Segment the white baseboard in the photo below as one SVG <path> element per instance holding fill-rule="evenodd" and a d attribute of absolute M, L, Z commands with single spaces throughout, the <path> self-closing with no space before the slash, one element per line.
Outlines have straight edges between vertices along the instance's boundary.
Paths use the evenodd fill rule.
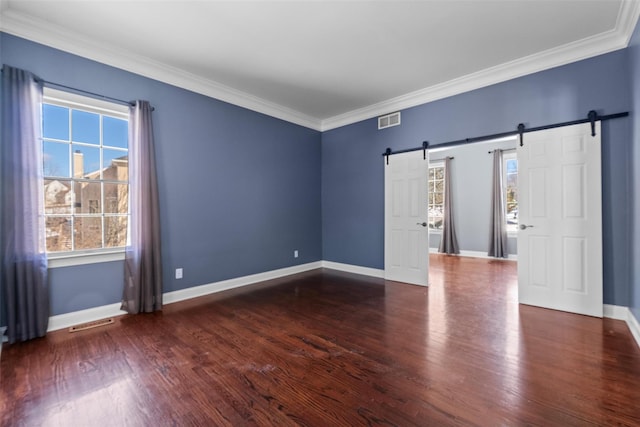
<path fill-rule="evenodd" d="M 627 324 L 639 347 L 640 347 L 640 324 L 638 320 L 628 308 L 628 316 L 626 320 Z"/>
<path fill-rule="evenodd" d="M 48 332 L 66 328 L 80 324 L 94 321 L 106 318 L 119 316 L 127 313 L 120 309 L 122 303 L 116 303 L 77 311 L 49 317 Z"/>
<path fill-rule="evenodd" d="M 508 258 L 501 258 L 491 257 L 487 255 L 487 253 L 479 251 L 461 250 L 459 256 L 477 258 L 489 259 L 496 260 L 502 260 L 517 261 L 517 255 L 511 254 L 508 255 Z M 429 253 L 433 253 L 435 254 L 439 253 L 437 248 L 429 248 Z"/>
<path fill-rule="evenodd" d="M 613 305 L 604 304 L 603 309 L 603 313 L 604 317 L 625 321 L 629 328 L 631 333 L 640 348 L 640 324 L 631 311 L 628 307 Z"/>
<path fill-rule="evenodd" d="M 322 267 L 351 273 L 364 275 L 374 277 L 380 278 L 384 278 L 384 270 L 347 264 L 340 263 L 329 261 L 322 261 Z"/>
<path fill-rule="evenodd" d="M 315 269 L 322 267 L 322 262 L 319 261 L 280 269 L 222 281 L 193 287 L 188 288 L 163 294 L 163 304 L 169 304 L 218 292 L 278 278 Z"/>
<path fill-rule="evenodd" d="M 193 287 L 177 291 L 169 292 L 163 294 L 163 304 L 169 304 L 188 299 L 256 283 L 303 272 L 322 267 L 322 261 L 314 262 L 261 273 Z M 121 303 L 111 304 L 63 314 L 50 317 L 47 332 L 63 329 L 80 324 L 94 321 L 110 317 L 114 317 L 126 314 L 125 311 L 120 310 Z"/>
<path fill-rule="evenodd" d="M 607 318 L 626 321 L 629 311 L 627 307 L 614 305 L 604 304 L 603 307 L 603 316 Z"/>

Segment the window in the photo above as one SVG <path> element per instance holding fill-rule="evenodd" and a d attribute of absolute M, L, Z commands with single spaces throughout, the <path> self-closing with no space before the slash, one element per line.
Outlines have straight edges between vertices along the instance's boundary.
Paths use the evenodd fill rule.
<path fill-rule="evenodd" d="M 428 224 L 430 229 L 441 230 L 443 226 L 444 204 L 444 163 L 432 163 L 429 167 L 429 178 L 428 189 L 429 193 L 428 200 Z"/>
<path fill-rule="evenodd" d="M 48 253 L 93 251 L 126 246 L 129 214 L 128 201 L 128 107 L 45 88 L 42 111 L 44 194 L 45 201 L 46 249 Z"/>
<path fill-rule="evenodd" d="M 516 233 L 518 228 L 518 165 L 516 153 L 505 153 L 503 156 L 503 163 L 504 183 L 505 187 L 504 190 L 506 207 L 507 233 Z"/>

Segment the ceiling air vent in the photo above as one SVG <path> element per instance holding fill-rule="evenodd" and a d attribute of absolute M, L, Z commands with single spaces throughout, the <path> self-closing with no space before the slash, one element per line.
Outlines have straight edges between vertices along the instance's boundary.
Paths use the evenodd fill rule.
<path fill-rule="evenodd" d="M 401 112 L 396 112 L 381 116 L 378 117 L 378 130 L 383 129 L 395 126 L 400 125 L 401 121 Z"/>

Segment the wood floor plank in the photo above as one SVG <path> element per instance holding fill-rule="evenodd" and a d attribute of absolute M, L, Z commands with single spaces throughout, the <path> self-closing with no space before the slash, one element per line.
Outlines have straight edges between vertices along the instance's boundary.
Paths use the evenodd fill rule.
<path fill-rule="evenodd" d="M 161 313 L 119 317 L 114 324 L 72 334 L 63 331 L 51 333 L 45 338 L 4 347 L 0 367 L 0 425 L 111 426 L 218 425 L 222 426 L 435 425 L 442 426 L 497 425 L 585 426 L 592 425 L 640 426 L 640 350 L 623 321 L 593 318 L 517 304 L 516 263 L 433 255 L 430 268 L 430 286 L 426 288 L 341 272 L 322 269 L 165 306 Z"/>

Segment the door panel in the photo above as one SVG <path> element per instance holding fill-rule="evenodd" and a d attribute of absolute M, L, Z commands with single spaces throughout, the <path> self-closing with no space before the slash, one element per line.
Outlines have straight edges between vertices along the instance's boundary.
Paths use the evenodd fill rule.
<path fill-rule="evenodd" d="M 529 236 L 528 265 L 528 270 L 530 271 L 529 280 L 529 284 L 533 286 L 548 288 L 549 286 L 549 274 L 548 269 L 550 253 L 549 250 L 549 240 L 547 236 Z"/>
<path fill-rule="evenodd" d="M 521 303 L 589 315 L 602 317 L 602 256 L 600 127 L 597 121 L 595 138 L 591 136 L 590 123 L 529 133 L 525 136 L 524 147 L 518 147 L 519 189 L 519 223 L 528 227 L 518 231 L 518 265 L 519 299 Z"/>

